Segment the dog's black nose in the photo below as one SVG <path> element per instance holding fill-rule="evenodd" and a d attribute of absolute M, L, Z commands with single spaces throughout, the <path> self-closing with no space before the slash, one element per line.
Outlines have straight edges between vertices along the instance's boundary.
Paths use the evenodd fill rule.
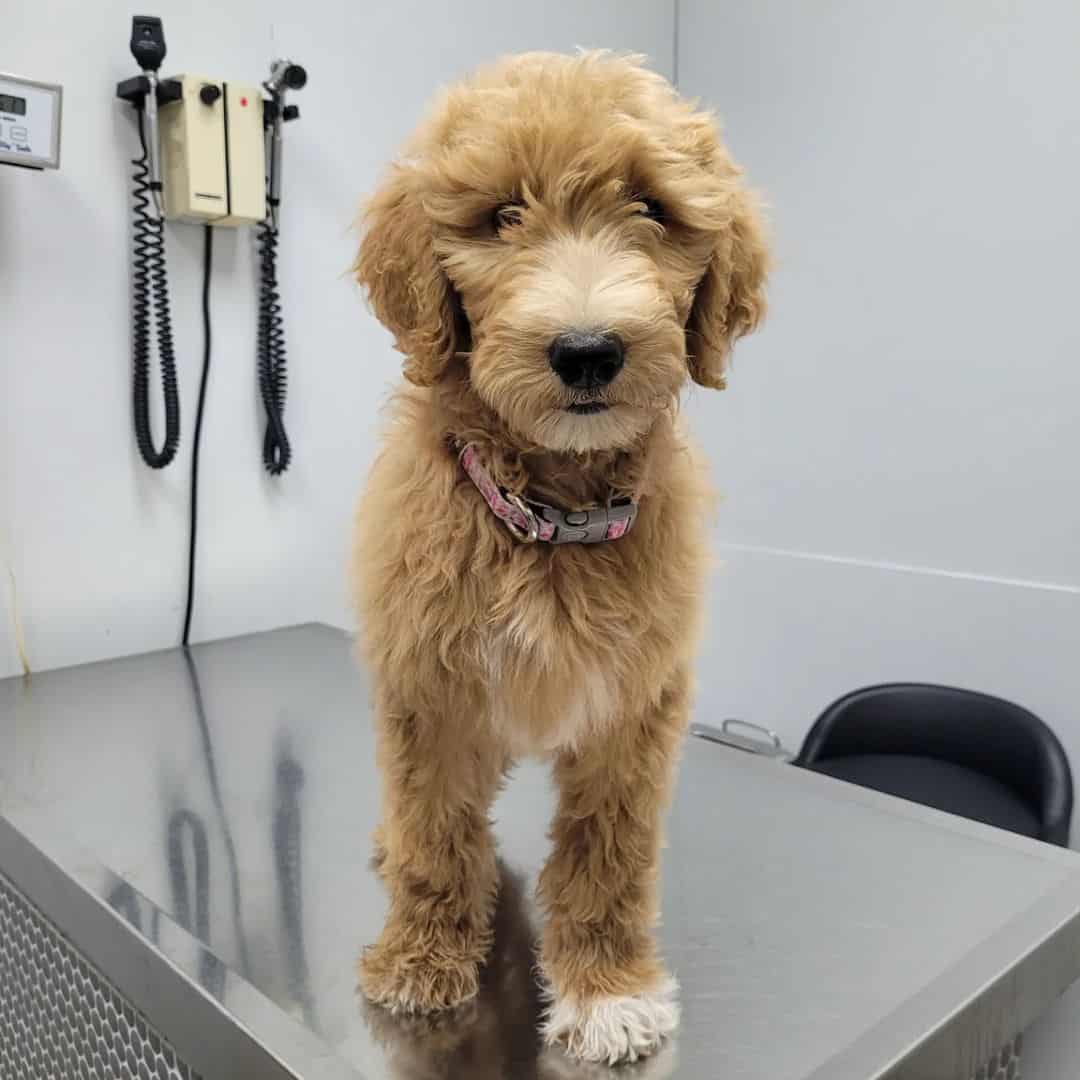
<path fill-rule="evenodd" d="M 622 368 L 624 360 L 622 343 L 618 335 L 608 332 L 572 332 L 561 334 L 554 339 L 549 348 L 549 357 L 551 366 L 565 384 L 573 389 L 596 389 L 610 383 Z"/>

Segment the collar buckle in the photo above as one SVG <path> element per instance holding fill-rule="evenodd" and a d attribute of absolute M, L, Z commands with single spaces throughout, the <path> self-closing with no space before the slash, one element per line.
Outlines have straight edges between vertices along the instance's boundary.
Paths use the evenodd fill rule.
<path fill-rule="evenodd" d="M 544 505 L 535 508 L 542 519 L 555 527 L 550 540 L 552 544 L 573 543 L 598 543 L 619 538 L 628 533 L 635 522 L 638 506 L 628 499 L 607 505 L 586 510 L 564 510 Z"/>

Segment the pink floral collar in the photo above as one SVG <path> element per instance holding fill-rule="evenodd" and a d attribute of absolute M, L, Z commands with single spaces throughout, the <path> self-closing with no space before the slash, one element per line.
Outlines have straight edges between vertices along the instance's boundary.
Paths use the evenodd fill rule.
<path fill-rule="evenodd" d="M 630 531 L 637 516 L 638 504 L 630 499 L 614 500 L 607 505 L 586 510 L 565 510 L 547 505 L 500 488 L 482 464 L 475 444 L 466 444 L 458 455 L 463 468 L 493 513 L 506 527 L 515 538 L 524 543 L 540 541 L 556 544 L 576 542 L 593 543 L 619 539 Z"/>

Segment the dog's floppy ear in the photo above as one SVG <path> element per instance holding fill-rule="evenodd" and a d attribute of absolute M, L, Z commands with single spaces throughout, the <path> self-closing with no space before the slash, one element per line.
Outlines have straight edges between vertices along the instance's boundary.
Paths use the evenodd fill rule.
<path fill-rule="evenodd" d="M 690 374 L 698 384 L 718 389 L 724 389 L 727 357 L 736 340 L 756 328 L 765 312 L 765 283 L 769 262 L 764 232 L 756 202 L 748 192 L 739 188 L 730 195 L 732 214 L 730 224 L 719 232 L 717 242 L 705 272 L 697 287 L 686 328 L 687 354 Z"/>
<path fill-rule="evenodd" d="M 398 165 L 364 209 L 362 243 L 353 267 L 357 281 L 367 290 L 376 317 L 394 334 L 396 347 L 405 356 L 404 375 L 414 384 L 427 387 L 436 383 L 459 347 L 461 314 L 458 301 L 435 253 L 431 224 L 423 209 L 414 168 Z"/>

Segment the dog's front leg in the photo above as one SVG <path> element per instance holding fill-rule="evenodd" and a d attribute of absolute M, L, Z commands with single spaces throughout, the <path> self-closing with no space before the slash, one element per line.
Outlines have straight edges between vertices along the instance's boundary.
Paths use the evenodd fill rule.
<path fill-rule="evenodd" d="M 652 932 L 658 909 L 657 884 L 662 815 L 687 717 L 687 677 L 680 672 L 657 700 L 639 716 L 616 721 L 609 730 L 557 758 L 554 771 L 561 798 L 551 834 L 555 847 L 540 877 L 539 895 L 547 917 L 542 946 L 542 965 L 551 998 L 544 1031 L 548 1043 L 561 1043 L 573 1056 L 613 1064 L 651 1054 L 678 1023 L 677 986 L 659 960 Z"/>
<path fill-rule="evenodd" d="M 473 997 L 478 989 L 478 967 L 486 959 L 492 939 L 491 920 L 497 888 L 497 869 L 487 813 L 503 774 L 502 760 L 470 730 L 448 718 L 421 716 L 407 710 L 383 709 L 380 714 L 378 755 L 383 781 L 383 820 L 376 838 L 376 860 L 391 898 L 387 920 L 378 942 L 364 951 L 359 964 L 361 989 L 369 1000 L 397 1011 L 428 1012 L 450 1008 Z"/>

